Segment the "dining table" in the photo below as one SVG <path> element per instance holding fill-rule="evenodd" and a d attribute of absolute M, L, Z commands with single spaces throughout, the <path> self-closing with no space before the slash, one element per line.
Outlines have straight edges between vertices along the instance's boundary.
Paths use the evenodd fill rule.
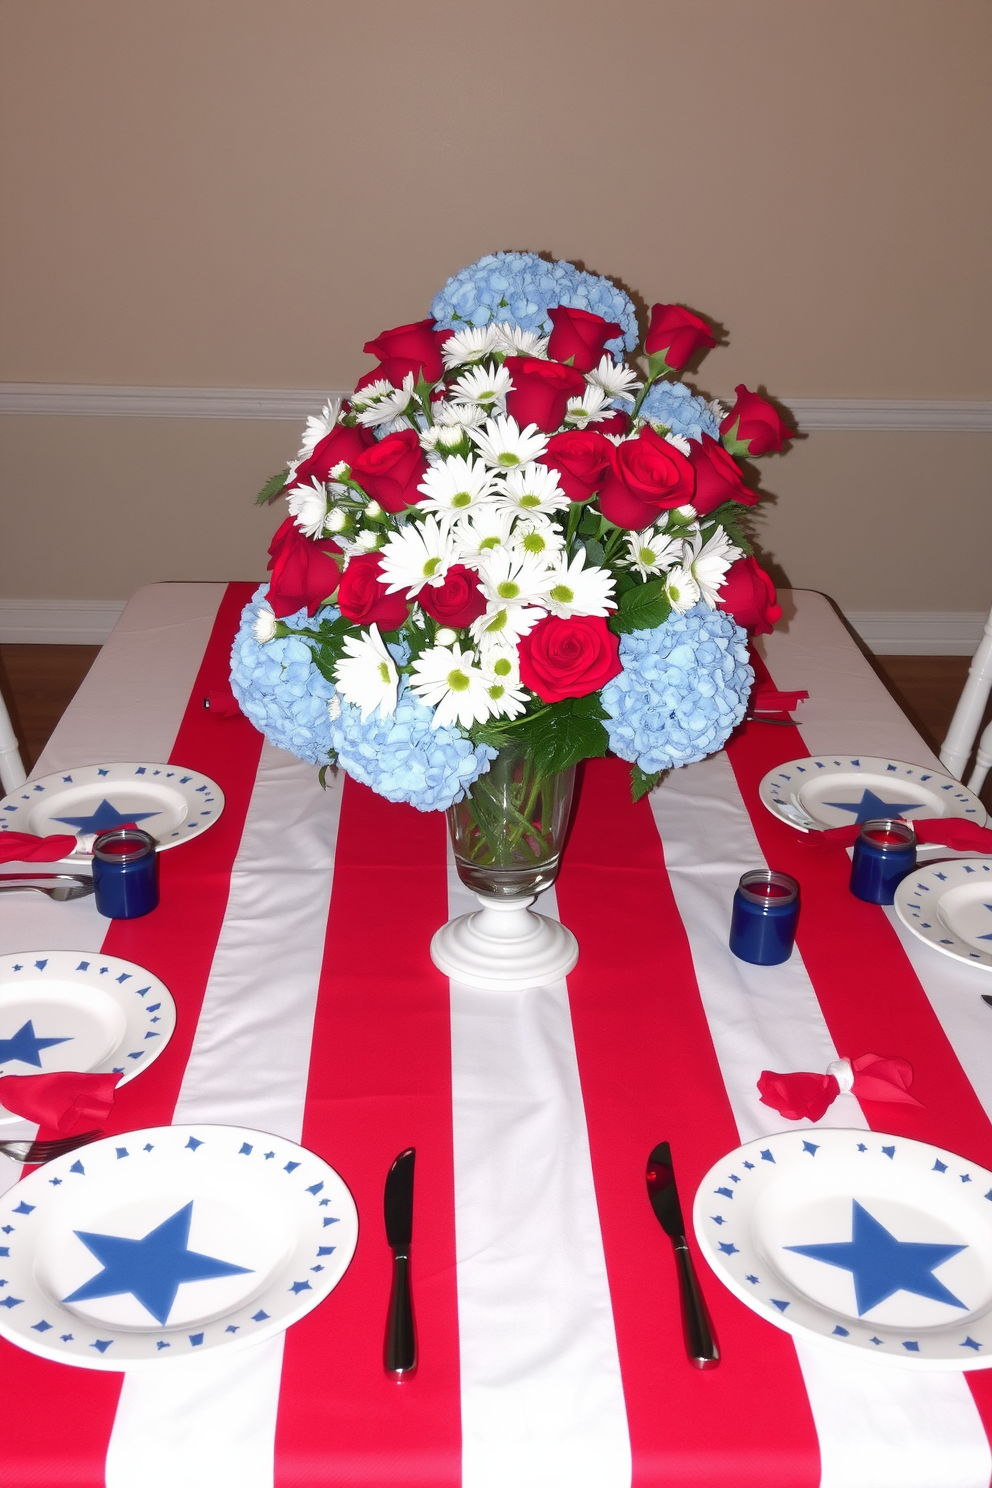
<path fill-rule="evenodd" d="M 537 906 L 575 931 L 580 959 L 563 981 L 519 992 L 454 984 L 431 964 L 430 937 L 449 917 L 477 907 L 455 872 L 443 814 L 390 803 L 333 769 L 325 773 L 267 742 L 243 715 L 203 704 L 226 691 L 233 637 L 255 583 L 156 583 L 135 592 L 28 779 L 101 762 L 163 762 L 203 773 L 222 787 L 226 807 L 209 829 L 159 855 L 161 904 L 140 919 L 104 919 L 90 896 L 61 904 L 31 893 L 0 896 L 0 955 L 69 951 L 130 960 L 162 980 L 177 1004 L 175 1036 L 152 1065 L 120 1089 L 104 1129 L 110 1136 L 173 1123 L 244 1127 L 310 1148 L 342 1177 L 358 1206 L 358 1249 L 337 1287 L 283 1333 L 241 1348 L 176 1351 L 140 1371 L 72 1367 L 0 1340 L 0 1483 L 11 1488 L 628 1488 L 986 1488 L 992 1475 L 992 1371 L 890 1367 L 854 1348 L 778 1328 L 730 1293 L 688 1237 L 722 1357 L 716 1369 L 693 1369 L 685 1354 L 675 1260 L 645 1192 L 646 1158 L 668 1141 L 687 1222 L 703 1175 L 740 1144 L 789 1130 L 877 1132 L 946 1149 L 967 1163 L 992 1169 L 992 1013 L 988 970 L 942 955 L 905 930 L 892 909 L 852 898 L 845 851 L 818 851 L 760 802 L 758 783 L 784 761 L 850 751 L 941 769 L 828 599 L 814 591 L 784 591 L 782 622 L 753 644 L 758 674 L 779 689 L 808 691 L 790 723 L 746 722 L 714 756 L 672 772 L 635 804 L 626 763 L 609 757 L 585 762 L 560 873 Z M 888 1104 L 842 1092 L 818 1122 L 789 1121 L 759 1098 L 762 1070 L 824 1072 L 833 1060 L 872 1053 L 909 1061 L 917 1104 Z M 397 1381 L 382 1366 L 393 1259 L 383 1224 L 383 1187 L 391 1162 L 407 1147 L 417 1150 L 410 1272 L 419 1352 L 416 1374 Z M 766 866 L 799 880 L 802 904 L 795 951 L 784 964 L 758 967 L 728 949 L 731 903 L 741 873 Z M 24 1170 L 1 1158 L 5 1190 Z"/>

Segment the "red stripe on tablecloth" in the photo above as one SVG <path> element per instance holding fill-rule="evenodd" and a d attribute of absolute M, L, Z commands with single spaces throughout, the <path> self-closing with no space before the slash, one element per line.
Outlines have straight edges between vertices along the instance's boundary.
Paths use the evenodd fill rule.
<path fill-rule="evenodd" d="M 648 1204 L 644 1178 L 648 1154 L 659 1140 L 670 1140 L 687 1224 L 697 1184 L 715 1160 L 738 1145 L 739 1138 L 700 1000 L 688 942 L 668 880 L 663 851 L 647 802 L 630 803 L 629 767 L 617 760 L 587 761 L 576 816 L 556 889 L 562 920 L 578 931 L 582 955 L 567 980 L 633 1454 L 633 1484 L 664 1488 L 800 1488 L 820 1482 L 819 1449 L 793 1342 L 733 1299 L 697 1256 L 697 1267 L 724 1356 L 717 1370 L 701 1373 L 688 1364 L 683 1345 L 673 1250 Z"/>
<path fill-rule="evenodd" d="M 326 943 L 314 1029 L 302 1142 L 332 1163 L 353 1190 L 362 1228 L 355 1260 L 332 1297 L 287 1332 L 276 1442 L 276 1483 L 282 1488 L 360 1483 L 366 1488 L 439 1488 L 460 1482 L 461 1445 L 455 1251 L 449 989 L 428 958 L 429 938 L 447 916 L 445 816 L 389 803 L 349 779 L 344 786 Z M 392 1265 L 383 1227 L 383 1185 L 391 1161 L 407 1146 L 416 1146 L 415 1207 L 411 1269 L 420 1358 L 417 1376 L 399 1385 L 385 1378 L 381 1356 Z"/>
<path fill-rule="evenodd" d="M 204 694 L 225 684 L 230 670 L 230 652 L 242 608 L 257 586 L 238 582 L 227 586 L 168 762 L 209 774 L 224 790 L 227 805 L 219 821 L 200 837 L 160 856 L 161 900 L 158 910 L 140 920 L 111 922 L 103 944 L 103 953 L 130 959 L 161 978 L 176 1000 L 178 1017 L 175 1035 L 154 1066 L 120 1091 L 106 1128 L 109 1134 L 172 1120 L 228 898 L 231 870 L 240 842 L 263 739 L 244 717 L 220 721 L 201 706 Z M 103 1488 L 105 1460 L 122 1380 L 120 1374 L 83 1370 L 38 1358 L 0 1339 L 0 1376 L 3 1380 L 2 1488 Z"/>
<path fill-rule="evenodd" d="M 809 755 L 798 729 L 785 730 L 752 723 L 735 736 L 726 750 L 768 866 L 791 874 L 800 882 L 802 901 L 797 943 L 837 1050 L 852 1058 L 868 1052 L 906 1057 L 914 1068 L 913 1094 L 925 1104 L 921 1107 L 861 1101 L 871 1128 L 939 1145 L 987 1167 L 992 1167 L 992 1125 L 975 1093 L 884 910 L 855 898 L 849 891 L 850 861 L 845 851 L 819 854 L 797 841 L 797 831 L 776 819 L 760 802 L 757 788 L 763 776 L 780 764 Z M 992 1370 L 968 1373 L 968 1380 L 992 1443 Z M 753 657 L 757 682 L 771 679 L 760 657 Z"/>

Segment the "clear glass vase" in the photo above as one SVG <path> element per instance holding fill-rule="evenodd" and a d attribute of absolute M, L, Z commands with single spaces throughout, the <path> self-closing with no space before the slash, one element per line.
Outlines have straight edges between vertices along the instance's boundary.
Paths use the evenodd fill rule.
<path fill-rule="evenodd" d="M 489 768 L 470 788 L 465 799 L 448 809 L 447 815 L 459 879 L 475 892 L 503 900 L 535 895 L 552 884 L 558 871 L 574 786 L 575 767 L 544 777 L 538 772 L 529 749 L 522 743 L 504 746 Z"/>

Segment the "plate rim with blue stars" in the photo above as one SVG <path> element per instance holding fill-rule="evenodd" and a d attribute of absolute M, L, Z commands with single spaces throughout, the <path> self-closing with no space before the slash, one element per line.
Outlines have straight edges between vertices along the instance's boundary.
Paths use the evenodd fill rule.
<path fill-rule="evenodd" d="M 126 1018 L 126 1032 L 114 1051 L 84 1073 L 120 1073 L 119 1087 L 128 1083 L 148 1068 L 167 1046 L 175 1033 L 177 1015 L 174 999 L 162 980 L 131 960 L 87 951 L 58 950 L 36 950 L 0 955 L 0 1003 L 7 988 L 17 991 L 19 980 L 43 988 L 47 980 L 71 982 L 83 991 L 90 986 L 109 995 L 121 1008 Z M 43 1067 L 34 1072 L 31 1068 L 4 1069 L 0 1065 L 0 1073 L 26 1075 L 45 1072 Z M 0 1107 L 0 1124 L 24 1119 Z"/>
<path fill-rule="evenodd" d="M 767 1261 L 749 1228 L 753 1204 L 772 1184 L 787 1183 L 798 1169 L 813 1170 L 818 1156 L 850 1165 L 852 1212 L 861 1198 L 869 1205 L 871 1176 L 875 1166 L 904 1164 L 908 1174 L 924 1175 L 954 1187 L 955 1196 L 988 1223 L 992 1248 L 992 1172 L 936 1145 L 865 1129 L 805 1127 L 751 1140 L 720 1159 L 701 1180 L 693 1204 L 693 1228 L 703 1256 L 722 1283 L 746 1305 L 775 1326 L 794 1335 L 849 1349 L 886 1367 L 949 1372 L 992 1368 L 992 1301 L 963 1319 L 950 1317 L 948 1324 L 907 1329 L 856 1319 L 814 1301 Z M 783 1245 L 806 1253 L 831 1247 Z M 922 1249 L 954 1251 L 960 1247 L 924 1245 Z M 868 1161 L 867 1178 L 859 1177 L 857 1164 Z M 893 1197 L 887 1183 L 880 1197 Z"/>
<path fill-rule="evenodd" d="M 899 779 L 910 779 L 917 785 L 940 791 L 939 801 L 947 808 L 941 813 L 923 812 L 919 819 L 934 815 L 973 821 L 980 826 L 987 825 L 988 813 L 979 798 L 965 786 L 941 770 L 897 760 L 861 754 L 838 753 L 812 756 L 786 761 L 767 772 L 759 783 L 758 792 L 762 804 L 778 819 L 802 831 L 819 832 L 829 830 L 828 825 L 814 818 L 801 803 L 798 793 L 809 779 L 841 773 L 865 774 L 878 782 L 897 787 Z M 888 813 L 884 809 L 874 812 L 876 816 L 883 817 Z M 839 821 L 831 825 L 840 826 L 845 822 Z M 905 818 L 911 822 L 914 815 Z"/>
<path fill-rule="evenodd" d="M 897 885 L 894 901 L 895 912 L 901 922 L 911 933 L 933 949 L 956 960 L 984 971 L 992 971 L 992 937 L 989 952 L 977 950 L 940 920 L 935 908 L 943 894 L 983 876 L 987 876 L 992 900 L 992 857 L 946 859 L 925 868 L 917 868 Z"/>
<path fill-rule="evenodd" d="M 42 798 L 49 799 L 81 786 L 106 784 L 109 791 L 114 783 L 139 779 L 143 787 L 154 786 L 161 776 L 161 784 L 185 799 L 187 815 L 177 828 L 161 838 L 156 835 L 150 815 L 136 823 L 155 837 L 158 852 L 177 846 L 203 833 L 218 820 L 226 807 L 224 792 L 216 782 L 201 771 L 161 762 L 118 761 L 72 767 L 29 780 L 0 799 L 0 834 L 6 831 L 33 831 L 28 819 L 32 810 Z M 82 832 L 84 828 L 52 820 L 42 834 Z M 92 855 L 87 852 L 73 852 L 59 862 L 68 865 L 92 865 Z M 124 813 L 123 820 L 135 820 Z"/>
<path fill-rule="evenodd" d="M 73 1366 L 118 1372 L 166 1368 L 174 1362 L 224 1350 L 248 1348 L 276 1335 L 319 1305 L 347 1273 L 358 1241 L 359 1221 L 354 1199 L 344 1180 L 323 1158 L 290 1140 L 250 1128 L 194 1123 L 124 1132 L 72 1151 L 36 1169 L 0 1197 L 0 1336 L 32 1353 Z M 171 1199 L 176 1194 L 184 1164 L 194 1164 L 210 1151 L 212 1162 L 256 1165 L 260 1179 L 260 1201 L 271 1202 L 273 1188 L 284 1182 L 299 1230 L 299 1250 L 312 1251 L 312 1257 L 288 1256 L 268 1279 L 264 1289 L 240 1304 L 202 1321 L 169 1327 L 168 1322 L 122 1328 L 95 1325 L 50 1296 L 33 1274 L 46 1216 L 73 1229 L 63 1188 L 112 1175 L 125 1195 L 132 1163 L 156 1163 Z M 180 1218 L 181 1208 L 148 1234 L 159 1232 Z M 85 1285 L 99 1279 L 98 1260 L 94 1250 L 94 1274 Z M 195 1262 L 211 1260 L 187 1248 Z M 228 1272 L 244 1269 L 238 1265 L 226 1265 Z"/>

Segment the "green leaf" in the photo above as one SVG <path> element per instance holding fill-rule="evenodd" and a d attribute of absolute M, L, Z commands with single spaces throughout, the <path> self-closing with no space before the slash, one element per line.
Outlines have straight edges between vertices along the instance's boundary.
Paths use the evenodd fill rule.
<path fill-rule="evenodd" d="M 618 609 L 608 622 L 611 630 L 618 635 L 644 629 L 653 629 L 663 623 L 670 613 L 671 605 L 665 593 L 665 584 L 663 580 L 655 579 L 627 590 L 621 597 Z"/>
<path fill-rule="evenodd" d="M 571 700 L 572 705 L 570 710 L 573 716 L 600 720 L 610 716 L 603 706 L 599 692 L 594 692 L 586 696 Z"/>
<path fill-rule="evenodd" d="M 659 771 L 647 775 L 638 764 L 633 764 L 631 771 L 631 793 L 632 801 L 636 802 L 649 792 L 660 780 L 665 772 Z"/>
<path fill-rule="evenodd" d="M 542 776 L 550 776 L 587 758 L 602 757 L 606 754 L 609 746 L 608 736 L 600 721 L 567 713 L 554 718 L 547 716 L 540 721 L 546 726 L 531 740 L 535 767 Z"/>
<path fill-rule="evenodd" d="M 283 490 L 288 480 L 290 467 L 288 466 L 281 471 L 267 480 L 255 499 L 255 504 L 260 506 L 274 501 Z"/>
<path fill-rule="evenodd" d="M 601 518 L 599 513 L 589 506 L 583 513 L 578 528 L 579 534 L 585 537 L 598 537 L 601 526 Z"/>
<path fill-rule="evenodd" d="M 586 538 L 584 541 L 585 550 L 590 563 L 599 566 L 605 566 L 605 551 L 603 545 L 598 541 L 592 538 Z"/>

